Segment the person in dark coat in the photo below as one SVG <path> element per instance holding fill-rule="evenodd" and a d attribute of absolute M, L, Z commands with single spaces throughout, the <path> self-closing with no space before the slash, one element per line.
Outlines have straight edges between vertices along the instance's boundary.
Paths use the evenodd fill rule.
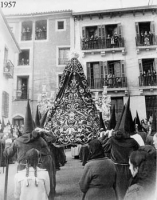
<path fill-rule="evenodd" d="M 11 145 L 6 142 L 6 147 L 4 153 L 6 156 L 11 157 L 17 152 L 18 171 L 19 170 L 23 170 L 26 166 L 26 160 L 25 156 L 27 151 L 33 148 L 37 149 L 40 153 L 40 158 L 41 156 L 39 167 L 47 170 L 49 174 L 50 180 L 50 189 L 49 200 L 54 200 L 55 193 L 56 179 L 55 175 L 56 175 L 55 167 L 54 162 L 52 158 L 50 150 L 46 141 L 50 141 L 50 137 L 51 138 L 51 142 L 55 142 L 56 138 L 49 132 L 45 130 L 37 128 L 38 129 L 33 130 L 34 128 L 29 102 L 28 100 L 26 111 L 24 127 L 24 134 L 16 139 Z"/>
<path fill-rule="evenodd" d="M 79 182 L 79 185 L 81 190 L 84 194 L 83 199 L 86 200 L 105 200 L 103 199 L 110 200 L 116 200 L 116 192 L 115 188 L 116 182 L 116 170 L 114 164 L 109 158 L 105 157 L 104 156 L 103 149 L 101 143 L 98 139 L 95 139 L 88 143 L 90 144 L 89 145 L 90 155 L 88 163 L 86 164 L 84 169 L 83 174 Z"/>
<path fill-rule="evenodd" d="M 129 181 L 131 177 L 131 174 L 129 168 L 129 156 L 131 152 L 138 149 L 139 147 L 138 143 L 134 139 L 130 137 L 130 133 L 133 131 L 132 128 L 133 121 L 131 116 L 130 107 L 129 109 L 130 103 L 130 96 L 127 103 L 125 107 L 125 109 L 122 113 L 121 120 L 122 121 L 117 123 L 119 123 L 119 127 L 115 126 L 117 127 L 117 129 L 114 133 L 103 146 L 105 155 L 107 152 L 114 163 L 116 168 L 117 175 L 116 188 L 117 192 L 118 200 L 123 200 L 124 196 L 129 185 Z"/>
<path fill-rule="evenodd" d="M 134 151 L 133 151 L 130 156 L 129 159 L 130 170 L 133 177 L 131 181 L 130 185 L 125 195 L 124 200 L 155 200 L 156 180 L 156 154 L 155 150 L 149 148 L 143 149 L 145 148 Z"/>

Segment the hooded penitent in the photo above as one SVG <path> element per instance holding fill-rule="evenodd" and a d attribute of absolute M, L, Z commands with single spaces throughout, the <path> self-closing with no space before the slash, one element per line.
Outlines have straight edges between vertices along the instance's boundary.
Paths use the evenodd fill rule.
<path fill-rule="evenodd" d="M 48 109 L 40 120 L 40 127 L 43 128 L 47 117 Z"/>
<path fill-rule="evenodd" d="M 102 116 L 102 112 L 99 112 L 99 116 L 100 124 L 100 129 L 106 130 L 103 120 Z"/>
<path fill-rule="evenodd" d="M 130 108 L 130 98 L 129 96 L 127 103 L 123 114 L 122 119 L 121 121 L 118 129 L 123 133 L 124 133 L 126 137 L 128 136 L 135 131 L 135 129 L 131 113 Z"/>
<path fill-rule="evenodd" d="M 35 125 L 36 127 L 40 127 L 40 118 L 38 106 L 37 106 L 35 118 Z"/>
<path fill-rule="evenodd" d="M 125 110 L 125 106 L 124 104 L 121 114 L 118 119 L 115 127 L 114 130 L 117 131 L 120 125 L 123 115 L 123 114 Z"/>
<path fill-rule="evenodd" d="M 27 103 L 25 116 L 24 125 L 24 134 L 29 133 L 31 133 L 33 131 L 34 127 L 34 125 L 32 117 L 31 110 L 29 102 L 29 101 L 28 99 Z"/>
<path fill-rule="evenodd" d="M 55 104 L 53 108 L 48 113 L 45 125 L 46 128 L 51 129 L 57 138 L 57 143 L 62 144 L 66 144 L 79 143 L 83 144 L 88 142 L 92 138 L 92 134 L 96 134 L 99 129 L 99 118 L 95 104 L 92 98 L 84 72 L 82 67 L 80 63 L 77 58 L 72 58 L 65 68 L 63 72 L 60 84 L 58 93 L 56 96 Z"/>
<path fill-rule="evenodd" d="M 113 108 L 110 120 L 108 126 L 108 130 L 114 129 L 116 125 L 116 121 L 115 110 L 115 106 L 114 104 Z"/>
<path fill-rule="evenodd" d="M 138 126 L 138 131 L 142 131 L 142 128 L 139 117 L 137 110 L 136 112 L 136 116 L 134 120 L 134 124 L 137 124 Z"/>

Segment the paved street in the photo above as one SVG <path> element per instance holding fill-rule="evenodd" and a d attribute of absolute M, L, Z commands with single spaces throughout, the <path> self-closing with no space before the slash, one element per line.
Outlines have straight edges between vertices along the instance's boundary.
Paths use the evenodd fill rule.
<path fill-rule="evenodd" d="M 57 177 L 56 175 L 57 181 L 57 185 L 56 190 L 57 194 L 56 195 L 55 200 L 80 200 L 82 195 L 79 188 L 78 182 L 82 173 L 83 169 L 83 168 L 79 159 L 74 159 L 71 157 L 71 153 L 70 150 L 66 150 L 67 162 L 65 166 L 60 168 L 62 169 L 59 171 L 57 171 Z M 16 164 L 12 164 L 10 165 L 9 166 L 9 172 L 8 191 L 8 199 L 6 200 L 13 200 L 13 190 L 14 186 L 13 179 L 14 175 L 16 172 Z M 1 171 L 0 178 L 0 200 L 3 200 L 4 196 L 4 188 L 5 172 L 3 175 L 3 168 L 0 168 L 0 173 Z"/>

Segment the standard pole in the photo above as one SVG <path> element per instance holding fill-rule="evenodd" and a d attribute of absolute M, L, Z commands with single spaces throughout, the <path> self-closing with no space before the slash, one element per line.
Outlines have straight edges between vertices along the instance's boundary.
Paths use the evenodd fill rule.
<path fill-rule="evenodd" d="M 9 160 L 7 156 L 6 159 L 6 166 L 5 177 L 5 181 L 4 194 L 4 200 L 7 200 L 7 192 L 8 182 L 8 178 L 9 164 Z"/>

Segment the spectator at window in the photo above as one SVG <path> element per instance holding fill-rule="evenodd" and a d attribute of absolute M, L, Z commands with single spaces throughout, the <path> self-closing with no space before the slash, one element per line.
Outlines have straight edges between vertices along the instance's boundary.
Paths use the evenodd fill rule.
<path fill-rule="evenodd" d="M 110 35 L 107 35 L 106 44 L 107 42 L 107 48 L 110 48 L 111 46 L 111 39 Z"/>
<path fill-rule="evenodd" d="M 42 31 L 42 35 L 43 35 L 42 39 L 46 39 L 46 28 L 47 27 L 43 26 Z"/>
<path fill-rule="evenodd" d="M 147 32 L 148 31 L 145 31 L 144 36 L 144 45 L 146 46 L 150 45 L 149 36 Z"/>
<path fill-rule="evenodd" d="M 143 71 L 142 76 L 142 86 L 146 86 L 146 73 L 147 72 Z"/>
<path fill-rule="evenodd" d="M 25 84 L 23 84 L 21 89 L 22 93 L 21 95 L 21 99 L 27 99 L 27 89 Z"/>
<path fill-rule="evenodd" d="M 91 35 L 90 40 L 90 48 L 93 49 L 94 47 L 94 37 L 95 36 Z"/>
<path fill-rule="evenodd" d="M 143 31 L 141 31 L 140 44 L 144 45 L 144 35 Z"/>
<path fill-rule="evenodd" d="M 26 60 L 26 65 L 29 65 L 29 59 Z"/>
<path fill-rule="evenodd" d="M 115 47 L 119 47 L 119 37 L 117 33 L 118 32 L 115 32 L 114 37 L 114 39 Z"/>
<path fill-rule="evenodd" d="M 150 45 L 153 45 L 153 34 L 150 30 L 148 35 L 149 37 Z"/>
<path fill-rule="evenodd" d="M 28 26 L 26 30 L 26 34 L 27 36 L 26 35 L 28 41 L 29 40 L 31 39 L 30 31 L 30 28 Z"/>
<path fill-rule="evenodd" d="M 151 80 L 152 74 L 150 70 L 148 70 L 147 75 L 147 80 L 149 87 L 151 84 Z"/>
<path fill-rule="evenodd" d="M 25 59 L 23 57 L 21 60 L 21 65 L 25 65 Z"/>
<path fill-rule="evenodd" d="M 24 27 L 22 30 L 22 40 L 24 40 L 24 42 L 27 38 L 26 33 L 26 29 Z"/>
<path fill-rule="evenodd" d="M 108 87 L 110 87 L 111 89 L 113 81 L 112 80 L 112 73 L 109 73 L 108 76 Z"/>
<path fill-rule="evenodd" d="M 156 72 L 153 68 L 152 76 L 153 84 L 156 85 Z"/>
<path fill-rule="evenodd" d="M 114 36 L 111 36 L 111 47 L 114 47 L 115 45 Z"/>

